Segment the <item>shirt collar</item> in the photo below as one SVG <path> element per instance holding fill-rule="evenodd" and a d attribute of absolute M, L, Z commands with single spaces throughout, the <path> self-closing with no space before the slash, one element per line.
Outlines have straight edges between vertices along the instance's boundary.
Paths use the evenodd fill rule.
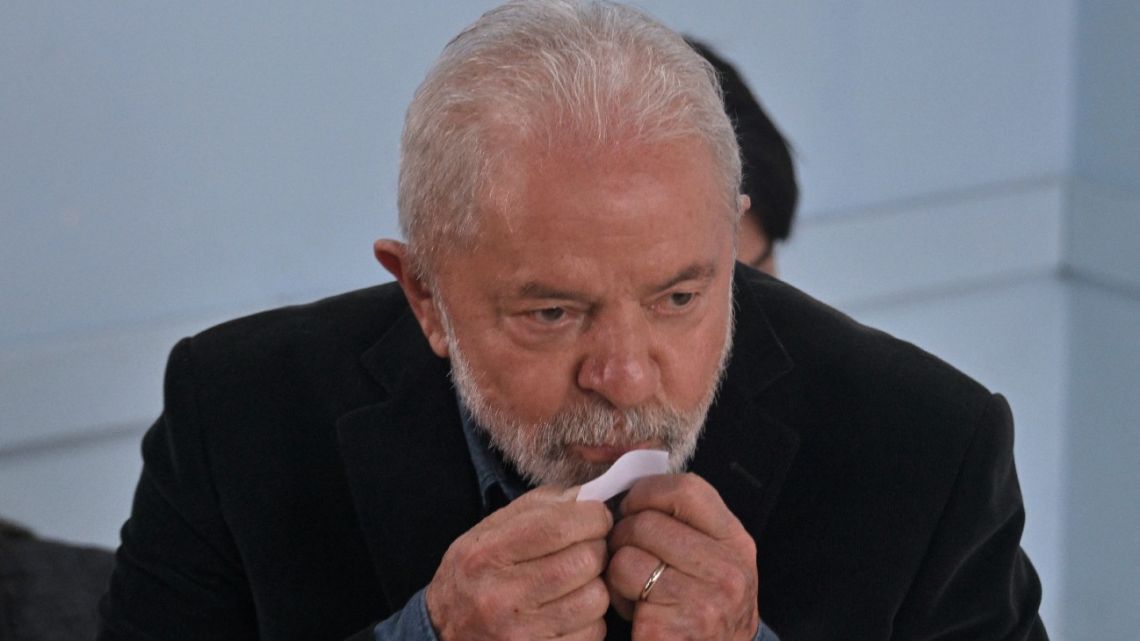
<path fill-rule="evenodd" d="M 503 500 L 510 502 L 530 489 L 520 476 L 501 456 L 490 443 L 486 430 L 479 426 L 461 399 L 459 405 L 463 432 L 479 485 L 484 512 L 488 513 L 502 506 Z"/>

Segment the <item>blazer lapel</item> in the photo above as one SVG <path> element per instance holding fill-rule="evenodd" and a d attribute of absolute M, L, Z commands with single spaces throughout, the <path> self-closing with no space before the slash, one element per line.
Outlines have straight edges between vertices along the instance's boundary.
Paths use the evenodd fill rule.
<path fill-rule="evenodd" d="M 473 467 L 461 431 L 456 398 L 449 382 L 447 361 L 432 354 L 411 312 L 405 312 L 376 345 L 363 355 L 362 364 L 377 378 L 389 394 L 387 400 L 346 413 L 337 423 L 340 448 L 353 498 L 381 586 L 392 608 L 402 607 L 406 600 L 429 582 L 449 544 L 481 519 L 480 502 Z"/>
<path fill-rule="evenodd" d="M 711 409 L 691 469 L 712 484 L 730 509 L 755 538 L 759 536 L 776 501 L 799 445 L 798 433 L 766 412 L 762 393 L 794 366 L 769 323 L 755 294 L 743 281 L 756 278 L 748 270 L 737 268 L 735 301 L 741 321 L 737 324 L 732 355 L 723 384 Z"/>

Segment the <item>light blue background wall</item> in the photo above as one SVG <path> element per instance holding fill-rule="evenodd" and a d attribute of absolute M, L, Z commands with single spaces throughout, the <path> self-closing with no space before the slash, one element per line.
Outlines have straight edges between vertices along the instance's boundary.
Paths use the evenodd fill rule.
<path fill-rule="evenodd" d="M 1132 390 L 1140 379 L 1140 83 L 1140 16 L 1134 3 L 1077 0 L 931 3 L 812 0 L 804 2 L 648 0 L 640 4 L 669 23 L 715 44 L 740 67 L 795 145 L 804 195 L 800 228 L 782 256 L 785 278 L 856 316 L 934 351 L 1008 397 L 1018 419 L 1017 455 L 1028 513 L 1025 543 L 1045 582 L 1044 614 L 1055 639 L 1132 639 L 1140 627 L 1140 536 L 1140 471 L 1140 404 Z M 237 314 L 386 280 L 369 253 L 372 238 L 396 235 L 394 204 L 397 141 L 404 107 L 442 44 L 492 3 L 204 2 L 183 6 L 150 3 L 7 0 L 0 10 L 0 514 L 26 521 L 49 537 L 114 545 L 139 470 L 138 439 L 158 411 L 165 353 L 177 338 Z"/>

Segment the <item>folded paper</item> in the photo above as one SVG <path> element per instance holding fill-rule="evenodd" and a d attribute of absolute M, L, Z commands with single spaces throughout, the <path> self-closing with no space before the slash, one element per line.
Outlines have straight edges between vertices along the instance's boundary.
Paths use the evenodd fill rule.
<path fill-rule="evenodd" d="M 617 495 L 628 490 L 637 480 L 649 476 L 668 473 L 668 452 L 660 450 L 633 450 L 619 457 L 606 472 L 581 487 L 577 497 L 578 501 L 596 500 L 604 502 Z"/>

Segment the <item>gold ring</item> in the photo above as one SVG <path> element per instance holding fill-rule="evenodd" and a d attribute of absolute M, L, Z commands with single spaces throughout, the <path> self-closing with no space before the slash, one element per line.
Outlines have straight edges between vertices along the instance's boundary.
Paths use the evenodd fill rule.
<path fill-rule="evenodd" d="M 646 601 L 650 593 L 668 565 L 662 561 L 657 566 L 649 576 L 640 594 L 639 599 L 641 601 Z"/>

